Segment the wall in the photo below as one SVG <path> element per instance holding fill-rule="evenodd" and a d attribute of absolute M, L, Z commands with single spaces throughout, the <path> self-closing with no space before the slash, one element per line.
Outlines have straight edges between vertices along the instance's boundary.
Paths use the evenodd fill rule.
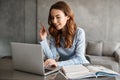
<path fill-rule="evenodd" d="M 95 41 L 101 40 L 106 41 L 119 41 L 120 43 L 120 14 L 119 16 L 120 10 L 120 0 L 64 0 L 62 1 L 66 1 L 70 6 L 74 12 L 76 22 L 78 26 L 83 28 L 85 30 L 86 34 L 86 41 L 92 40 Z M 47 22 L 49 9 L 52 4 L 60 0 L 36 0 L 38 1 L 37 10 L 37 15 L 38 19 L 36 20 L 40 21 L 45 24 L 46 27 L 48 27 L 48 23 Z M 40 26 L 39 23 L 37 26 L 39 30 Z"/>
<path fill-rule="evenodd" d="M 20 42 L 35 43 L 36 41 L 36 1 L 34 0 L 0 0 L 0 57 L 7 56 L 11 55 L 11 49 L 10 42 Z"/>
<path fill-rule="evenodd" d="M 40 22 L 42 22 L 47 28 L 49 27 L 47 21 L 49 9 L 52 4 L 58 1 L 59 0 L 0 0 L 0 57 L 8 55 L 11 55 L 10 42 L 14 42 L 12 41 L 19 42 L 36 43 L 39 41 L 39 37 L 38 35 L 40 27 L 39 21 Z M 120 10 L 120 0 L 65 0 L 70 6 L 73 9 L 75 17 L 76 22 L 78 26 L 83 28 L 85 30 L 86 34 L 86 41 L 92 40 L 95 41 L 101 40 L 108 41 L 119 41 L 120 43 L 120 14 L 119 16 Z"/>

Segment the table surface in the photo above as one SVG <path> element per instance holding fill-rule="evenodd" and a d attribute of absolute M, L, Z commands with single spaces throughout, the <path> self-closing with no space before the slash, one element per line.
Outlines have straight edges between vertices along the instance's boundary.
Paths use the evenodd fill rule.
<path fill-rule="evenodd" d="M 0 59 L 0 80 L 66 80 L 64 76 L 58 72 L 55 73 L 47 76 L 42 76 L 30 73 L 25 72 L 17 71 L 13 69 L 12 60 L 10 59 Z M 114 77 L 116 78 L 112 77 L 100 77 L 98 78 L 94 78 L 80 79 L 78 80 L 120 80 L 120 77 Z"/>

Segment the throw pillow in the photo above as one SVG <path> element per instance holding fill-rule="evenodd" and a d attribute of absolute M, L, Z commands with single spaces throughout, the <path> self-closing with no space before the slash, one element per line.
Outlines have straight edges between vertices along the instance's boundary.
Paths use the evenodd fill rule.
<path fill-rule="evenodd" d="M 120 44 L 119 42 L 104 42 L 103 45 L 103 56 L 113 56 L 113 53 L 119 48 Z"/>
<path fill-rule="evenodd" d="M 95 42 L 88 42 L 86 50 L 86 53 L 89 55 L 101 56 L 102 54 L 102 42 L 101 41 L 97 41 Z"/>

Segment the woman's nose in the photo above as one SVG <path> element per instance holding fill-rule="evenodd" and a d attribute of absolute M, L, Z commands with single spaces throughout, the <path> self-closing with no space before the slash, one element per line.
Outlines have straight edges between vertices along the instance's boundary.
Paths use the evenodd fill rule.
<path fill-rule="evenodd" d="M 54 25 L 55 24 L 57 23 L 57 19 L 55 17 L 53 20 Z"/>

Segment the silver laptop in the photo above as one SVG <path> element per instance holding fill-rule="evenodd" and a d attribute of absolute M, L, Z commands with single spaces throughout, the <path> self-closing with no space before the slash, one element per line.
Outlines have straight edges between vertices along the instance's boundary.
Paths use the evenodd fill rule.
<path fill-rule="evenodd" d="M 11 45 L 12 52 L 13 64 L 14 69 L 24 71 L 33 73 L 43 75 L 47 75 L 54 72 L 58 71 L 60 68 L 53 68 L 45 69 L 44 66 L 44 60 L 43 55 L 44 57 L 42 47 L 41 48 L 40 44 L 32 44 L 24 43 L 12 42 Z"/>

